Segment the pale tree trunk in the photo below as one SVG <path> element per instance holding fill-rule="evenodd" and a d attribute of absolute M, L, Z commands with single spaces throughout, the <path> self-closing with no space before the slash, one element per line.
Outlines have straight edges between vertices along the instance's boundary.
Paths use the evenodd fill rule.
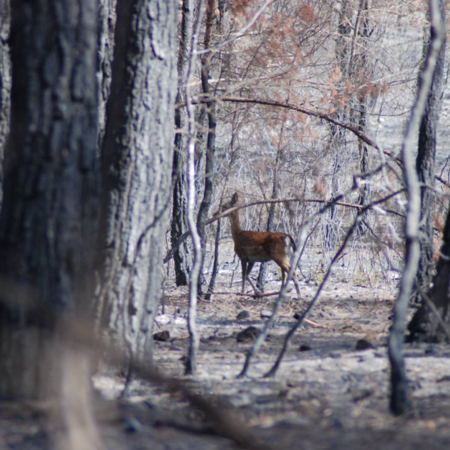
<path fill-rule="evenodd" d="M 4 149 L 9 132 L 10 108 L 11 74 L 11 66 L 8 41 L 10 28 L 10 0 L 0 0 L 0 207 L 1 209 L 2 198 L 3 166 Z"/>
<path fill-rule="evenodd" d="M 448 289 L 450 277 L 450 213 L 447 217 L 444 232 L 443 243 L 440 250 L 440 258 L 437 265 L 432 287 L 424 293 L 421 294 L 421 305 L 409 325 L 409 334 L 408 341 L 435 342 L 449 342 L 448 330 L 450 329 L 450 294 Z M 446 331 L 444 327 L 448 327 Z"/>
<path fill-rule="evenodd" d="M 353 79 L 359 81 L 359 84 L 364 88 L 363 84 L 370 80 L 371 76 L 369 65 L 371 60 L 368 57 L 368 40 L 370 35 L 369 24 L 369 13 L 371 4 L 371 0 L 360 0 L 353 41 L 353 53 L 357 51 L 355 45 L 359 49 L 358 54 L 353 57 L 351 63 L 352 69 L 350 73 Z M 361 134 L 366 134 L 367 122 L 367 111 L 368 95 L 361 90 L 355 101 L 355 112 L 352 116 L 352 120 Z M 370 168 L 368 147 L 362 140 L 358 140 L 359 161 L 360 171 L 363 174 L 368 172 Z M 362 206 L 368 204 L 369 200 L 368 198 L 370 194 L 368 184 L 360 186 L 358 203 Z M 364 232 L 364 226 L 360 221 L 359 231 Z"/>
<path fill-rule="evenodd" d="M 94 254 L 99 204 L 99 173 L 96 155 L 97 113 L 97 94 L 96 71 L 97 63 L 96 2 L 91 0 L 37 0 L 33 1 L 17 0 L 12 3 L 11 52 L 13 82 L 11 96 L 11 133 L 5 156 L 4 202 L 0 217 L 0 385 L 0 398 L 47 398 L 59 395 L 64 387 L 63 338 L 71 338 L 57 325 L 62 318 L 80 318 L 90 329 L 94 288 Z M 89 372 L 87 363 L 79 372 L 81 384 L 87 389 Z"/>
<path fill-rule="evenodd" d="M 197 300 L 199 281 L 201 273 L 202 263 L 202 259 L 201 238 L 195 220 L 196 174 L 196 166 L 195 162 L 196 144 L 194 137 L 197 133 L 197 125 L 195 119 L 195 110 L 192 100 L 192 94 L 191 90 L 194 73 L 194 69 L 197 61 L 198 41 L 203 12 L 204 0 L 198 1 L 197 13 L 190 44 L 190 58 L 187 66 L 186 81 L 184 92 L 184 99 L 186 104 L 187 120 L 187 154 L 186 169 L 187 191 L 187 216 L 189 231 L 193 246 L 193 260 L 192 269 L 189 280 L 189 304 L 187 322 L 187 326 L 189 334 L 189 346 L 188 353 L 185 364 L 185 375 L 195 375 L 197 370 L 197 358 L 199 343 L 199 336 L 196 325 L 197 311 Z"/>
<path fill-rule="evenodd" d="M 178 240 L 187 230 L 187 183 L 185 173 L 186 161 L 186 115 L 185 108 L 179 108 L 175 109 L 175 126 L 177 130 L 175 137 L 175 146 L 172 177 L 174 186 L 173 189 L 172 212 L 171 231 L 171 238 L 172 248 L 174 248 Z M 190 54 L 190 46 L 192 34 L 194 11 L 193 0 L 183 0 L 182 5 L 182 14 L 181 25 L 179 35 L 178 68 L 178 87 L 176 101 L 177 105 L 183 103 L 184 84 L 186 81 L 186 75 Z M 176 286 L 188 285 L 189 275 L 192 264 L 192 250 L 188 240 L 185 241 L 175 248 L 173 256 L 174 260 L 175 276 Z"/>
<path fill-rule="evenodd" d="M 135 0 L 118 2 L 116 31 L 111 92 L 107 112 L 107 124 L 102 153 L 104 175 L 102 225 L 105 261 L 102 277 L 102 287 L 98 302 L 98 315 L 100 322 L 114 342 L 128 350 L 129 356 L 140 363 L 151 364 L 152 352 L 152 329 L 161 294 L 162 270 L 162 256 L 170 196 L 170 182 L 174 129 L 173 111 L 176 91 L 176 64 L 175 49 L 177 0 Z"/>
<path fill-rule="evenodd" d="M 348 0 L 341 0 L 340 7 L 337 30 L 338 37 L 336 44 L 336 66 L 341 72 L 340 88 L 343 90 L 344 81 L 349 76 L 351 52 L 350 38 L 352 30 L 351 17 L 352 19 L 352 3 Z M 330 124 L 330 131 L 331 137 L 329 146 L 333 156 L 331 171 L 329 175 L 331 179 L 330 186 L 330 198 L 334 198 L 337 194 L 339 190 L 339 177 L 341 170 L 341 159 L 346 145 L 345 138 L 345 130 L 339 127 L 334 124 Z M 332 252 L 335 246 L 338 237 L 336 220 L 337 218 L 337 208 L 333 205 L 330 209 L 326 219 L 324 243 L 325 247 L 328 252 Z M 333 115 L 339 120 L 345 122 L 348 115 L 341 105 L 337 113 Z"/>

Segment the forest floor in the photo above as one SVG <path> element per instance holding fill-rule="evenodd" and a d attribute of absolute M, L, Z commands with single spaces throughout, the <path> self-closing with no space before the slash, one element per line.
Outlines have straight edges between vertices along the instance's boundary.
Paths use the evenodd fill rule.
<path fill-rule="evenodd" d="M 231 270 L 222 269 L 215 291 L 220 293 L 198 304 L 198 327 L 200 338 L 198 376 L 182 377 L 189 341 L 186 325 L 187 289 L 175 287 L 170 281 L 166 283 L 164 307 L 157 316 L 154 332 L 169 331 L 168 341 L 155 341 L 155 363 L 162 374 L 179 379 L 188 388 L 201 395 L 242 426 L 246 427 L 254 438 L 255 448 L 366 450 L 391 449 L 450 449 L 450 347 L 442 345 L 405 345 L 407 371 L 412 389 L 413 410 L 404 417 L 393 417 L 389 411 L 389 365 L 387 357 L 386 340 L 395 293 L 395 283 L 382 289 L 338 281 L 339 276 L 329 282 L 309 318 L 314 322 L 298 330 L 276 376 L 272 378 L 261 377 L 270 369 L 278 354 L 285 334 L 295 322 L 294 314 L 304 309 L 315 293 L 319 281 L 301 281 L 301 299 L 297 300 L 292 289 L 282 308 L 279 320 L 253 362 L 247 378 L 237 379 L 252 341 L 237 342 L 237 334 L 249 326 L 262 327 L 266 318 L 260 317 L 271 311 L 276 297 L 253 298 L 238 295 L 241 278 L 237 275 L 230 288 Z M 102 396 L 97 403 L 99 424 L 106 447 L 111 450 L 136 449 L 231 449 L 236 447 L 225 431 L 221 433 L 212 424 L 211 418 L 191 407 L 184 399 L 142 379 L 135 379 L 131 385 L 131 396 L 126 400 L 118 400 L 125 381 L 123 377 L 106 370 L 94 376 L 94 384 Z M 44 449 L 49 442 L 37 415 L 29 408 L 19 410 L 4 407 L 0 408 L 0 449 Z M 280 282 L 272 277 L 265 292 L 272 292 L 279 288 Z M 236 318 L 244 310 L 249 316 L 243 319 Z"/>

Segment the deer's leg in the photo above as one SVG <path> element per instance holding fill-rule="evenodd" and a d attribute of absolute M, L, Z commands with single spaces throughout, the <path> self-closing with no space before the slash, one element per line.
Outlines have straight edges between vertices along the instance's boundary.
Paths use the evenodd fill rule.
<path fill-rule="evenodd" d="M 253 283 L 249 277 L 249 275 L 254 265 L 254 262 L 249 262 L 247 268 L 247 279 L 252 287 L 255 293 L 256 294 L 260 294 L 260 291 L 255 287 Z"/>
<path fill-rule="evenodd" d="M 242 266 L 242 293 L 245 293 L 245 281 L 248 281 L 256 294 L 260 293 L 256 288 L 252 282 L 249 277 L 249 275 L 254 265 L 254 262 L 247 262 L 243 260 L 241 260 Z"/>
<path fill-rule="evenodd" d="M 299 296 L 300 298 L 300 288 L 299 288 L 297 275 L 296 275 L 294 271 L 292 278 L 293 283 L 294 283 L 298 298 Z M 287 273 L 289 272 L 290 268 L 289 266 L 285 267 L 280 266 L 282 274 L 282 286 L 284 285 Z"/>
<path fill-rule="evenodd" d="M 241 260 L 242 274 L 241 289 L 241 293 L 245 293 L 245 282 L 246 278 L 247 262 L 243 260 Z"/>

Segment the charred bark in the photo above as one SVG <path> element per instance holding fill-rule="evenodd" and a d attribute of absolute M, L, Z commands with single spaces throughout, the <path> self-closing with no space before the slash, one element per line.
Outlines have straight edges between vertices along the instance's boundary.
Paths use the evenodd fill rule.
<path fill-rule="evenodd" d="M 213 180 L 215 161 L 215 152 L 216 148 L 215 144 L 216 134 L 216 101 L 206 101 L 206 111 L 208 123 L 207 143 L 206 147 L 205 166 L 205 175 L 203 197 L 199 207 L 197 219 L 197 226 L 202 244 L 202 270 L 204 260 L 206 232 L 206 223 L 212 199 L 213 189 Z M 202 58 L 201 76 L 202 90 L 204 95 L 208 100 L 211 96 L 211 89 L 209 83 L 212 55 L 208 54 Z M 206 27 L 204 41 L 204 48 L 207 49 L 211 45 L 212 31 L 215 9 L 215 0 L 207 0 L 206 13 Z M 199 278 L 198 288 L 198 292 L 202 294 L 202 274 Z"/>
<path fill-rule="evenodd" d="M 5 155 L 4 201 L 0 217 L 0 350 L 0 397 L 35 398 L 54 396 L 60 392 L 63 367 L 60 357 L 61 333 L 55 336 L 58 323 L 62 317 L 82 317 L 86 324 L 90 322 L 94 282 L 94 252 L 97 235 L 99 173 L 96 155 L 97 115 L 97 92 L 96 73 L 97 65 L 96 2 L 89 0 L 36 0 L 32 2 L 19 0 L 12 3 L 11 39 L 12 83 L 11 132 Z"/>
<path fill-rule="evenodd" d="M 172 215 L 171 228 L 171 239 L 172 247 L 187 230 L 187 199 L 186 160 L 185 156 L 186 152 L 185 125 L 186 113 L 184 109 L 180 107 L 175 110 L 175 126 L 177 131 L 175 137 L 175 146 L 172 175 L 173 183 Z M 189 55 L 189 51 L 193 28 L 193 0 L 183 0 L 182 9 L 182 16 L 180 32 L 178 58 L 178 85 L 176 103 L 180 105 L 183 101 L 184 85 L 186 81 L 186 75 Z M 192 251 L 188 241 L 184 241 L 181 245 L 176 248 L 173 255 L 175 272 L 175 280 L 177 286 L 183 286 L 188 284 L 189 274 L 192 264 Z"/>
<path fill-rule="evenodd" d="M 425 112 L 419 128 L 418 151 L 416 163 L 416 167 L 421 186 L 421 219 L 420 238 L 421 254 L 416 281 L 418 291 L 428 291 L 431 284 L 434 268 L 433 255 L 434 211 L 435 195 L 433 189 L 435 185 L 435 171 L 437 128 L 439 121 L 439 115 L 441 110 L 445 55 L 445 42 L 438 57 L 431 88 L 427 101 Z M 420 293 L 416 293 L 415 300 L 425 308 L 419 308 L 410 325 L 411 339 L 415 339 L 414 327 L 420 327 L 420 322 L 428 319 L 420 318 L 427 308 L 424 301 L 420 297 Z"/>
<path fill-rule="evenodd" d="M 11 77 L 11 65 L 8 42 L 10 30 L 10 11 L 9 0 L 0 0 L 0 207 L 1 209 L 2 197 L 3 171 L 3 165 L 4 149 L 9 132 L 10 111 Z"/>
<path fill-rule="evenodd" d="M 442 3 L 438 0 L 431 0 L 429 4 L 432 31 L 423 68 L 419 78 L 419 85 L 415 101 L 407 127 L 402 152 L 402 160 L 407 196 L 407 207 L 405 223 L 405 244 L 406 250 L 405 265 L 400 283 L 400 290 L 394 306 L 393 320 L 388 341 L 388 354 L 391 366 L 391 386 L 390 407 L 392 412 L 397 415 L 405 413 L 411 406 L 411 402 L 403 352 L 403 345 L 408 307 L 416 276 L 420 257 L 419 227 L 420 219 L 420 185 L 413 159 L 415 130 L 420 126 L 430 93 L 437 62 L 443 46 L 445 37 L 445 25 Z"/>
<path fill-rule="evenodd" d="M 109 97 L 111 87 L 112 69 L 112 64 L 114 45 L 114 34 L 116 19 L 116 6 L 117 0 L 99 0 L 98 17 L 98 51 L 99 55 L 98 62 L 99 103 L 98 114 L 98 148 L 101 149 L 103 141 L 106 123 L 106 107 Z"/>
<path fill-rule="evenodd" d="M 444 232 L 443 243 L 440 250 L 440 258 L 437 264 L 436 271 L 433 281 L 432 287 L 426 293 L 427 298 L 432 302 L 431 306 L 426 299 L 422 298 L 420 307 L 416 312 L 409 325 L 408 341 L 433 342 L 443 342 L 448 340 L 447 332 L 442 328 L 441 321 L 450 326 L 450 310 L 449 312 L 450 300 L 449 284 L 450 276 L 450 214 L 448 214 L 446 221 Z M 441 319 L 436 315 L 436 311 Z"/>

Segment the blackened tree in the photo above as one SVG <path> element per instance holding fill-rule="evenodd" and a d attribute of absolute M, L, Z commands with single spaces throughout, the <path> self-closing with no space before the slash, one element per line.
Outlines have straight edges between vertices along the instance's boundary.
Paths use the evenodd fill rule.
<path fill-rule="evenodd" d="M 94 283 L 94 251 L 97 235 L 99 172 L 96 154 L 97 122 L 97 86 L 96 82 L 97 54 L 97 2 L 89 0 L 37 0 L 32 2 L 19 0 L 12 3 L 11 40 L 12 82 L 11 105 L 11 133 L 5 153 L 4 198 L 0 218 L 0 349 L 0 398 L 43 398 L 60 393 L 64 369 L 60 338 L 65 335 L 59 324 L 64 317 L 82 317 L 86 324 L 90 323 Z M 87 381 L 89 373 L 87 369 L 83 375 Z"/>

